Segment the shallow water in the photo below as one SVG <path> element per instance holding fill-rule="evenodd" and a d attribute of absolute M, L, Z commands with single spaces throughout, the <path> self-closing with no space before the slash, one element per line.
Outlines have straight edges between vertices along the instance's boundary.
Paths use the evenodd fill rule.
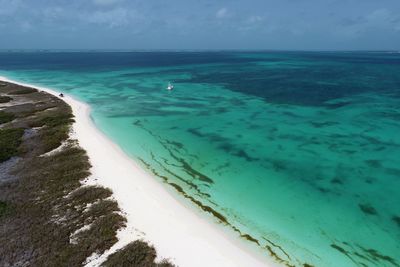
<path fill-rule="evenodd" d="M 309 53 L 305 52 L 259 53 L 220 52 L 216 53 L 92 53 L 0 53 L 0 75 L 37 85 L 53 87 L 91 104 L 94 123 L 128 153 L 162 181 L 170 185 L 206 210 L 210 211 L 242 235 L 244 240 L 264 248 L 266 254 L 272 253 L 281 263 L 301 266 L 305 263 L 316 266 L 400 266 L 400 53 Z M 165 88 L 168 81 L 173 81 L 176 90 L 168 92 Z"/>

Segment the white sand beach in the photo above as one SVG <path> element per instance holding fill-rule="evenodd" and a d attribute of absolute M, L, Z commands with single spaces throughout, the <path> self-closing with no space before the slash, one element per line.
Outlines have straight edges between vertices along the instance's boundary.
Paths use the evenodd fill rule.
<path fill-rule="evenodd" d="M 90 106 L 67 95 L 63 99 L 71 106 L 76 120 L 73 126 L 74 136 L 79 142 L 80 146 L 87 151 L 92 167 L 92 178 L 86 183 L 93 184 L 99 184 L 109 188 L 113 191 L 113 195 L 127 219 L 127 227 L 118 233 L 119 241 L 104 255 L 95 255 L 88 261 L 87 266 L 98 266 L 109 254 L 122 247 L 133 240 L 140 239 L 147 241 L 155 247 L 160 258 L 168 258 L 175 264 L 182 267 L 211 266 L 219 267 L 246 266 L 252 267 L 277 265 L 253 249 L 249 247 L 226 227 L 219 224 L 208 215 L 197 209 L 187 201 L 172 193 L 161 183 L 148 173 L 99 130 L 95 126 L 90 117 Z M 34 86 L 10 80 L 1 76 L 0 80 L 14 83 L 39 89 L 58 96 L 57 92 L 51 89 Z"/>

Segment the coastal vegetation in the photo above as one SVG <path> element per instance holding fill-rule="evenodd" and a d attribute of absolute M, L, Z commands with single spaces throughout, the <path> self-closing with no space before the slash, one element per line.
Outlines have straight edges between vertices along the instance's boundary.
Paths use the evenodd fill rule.
<path fill-rule="evenodd" d="M 37 90 L 36 89 L 24 87 L 20 87 L 18 90 L 14 90 L 8 93 L 11 95 L 17 95 L 28 94 L 37 92 Z"/>
<path fill-rule="evenodd" d="M 21 139 L 24 132 L 24 130 L 20 128 L 14 128 L 10 129 L 0 129 L 0 163 L 18 154 L 18 148 L 21 142 Z"/>
<path fill-rule="evenodd" d="M 7 210 L 8 210 L 8 206 L 6 202 L 0 201 L 0 217 L 6 214 Z"/>
<path fill-rule="evenodd" d="M 124 249 L 120 250 L 109 256 L 107 260 L 103 265 L 105 267 L 119 267 L 124 266 L 147 267 L 168 267 L 172 266 L 168 261 L 164 260 L 159 263 L 155 263 L 155 259 L 157 255 L 154 247 L 150 246 L 146 243 L 142 241 L 138 240 L 131 243 L 127 245 Z"/>
<path fill-rule="evenodd" d="M 0 117 L 0 243 L 7 246 L 0 246 L 0 266 L 83 266 L 89 257 L 102 254 L 118 241 L 116 234 L 118 230 L 125 226 L 126 220 L 118 207 L 118 203 L 111 198 L 112 190 L 98 186 L 85 185 L 84 181 L 90 176 L 90 164 L 86 152 L 81 148 L 76 140 L 71 140 L 69 133 L 74 122 L 71 108 L 62 100 L 43 92 L 5 82 L 0 88 L 0 96 L 4 99 L 13 94 L 10 104 L 14 105 L 1 106 Z M 136 241 L 115 253 L 106 261 L 105 266 L 174 266 L 167 262 L 155 263 L 156 254 L 155 249 L 143 242 Z"/>
<path fill-rule="evenodd" d="M 11 101 L 13 99 L 11 97 L 5 96 L 0 96 L 0 103 L 7 103 Z"/>
<path fill-rule="evenodd" d="M 0 111 L 0 124 L 12 121 L 15 117 L 13 114 L 4 112 L 2 111 Z"/>

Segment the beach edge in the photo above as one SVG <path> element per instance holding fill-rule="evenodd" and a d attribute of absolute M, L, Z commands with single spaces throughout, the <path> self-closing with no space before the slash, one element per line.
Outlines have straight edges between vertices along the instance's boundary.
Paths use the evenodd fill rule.
<path fill-rule="evenodd" d="M 278 265 L 261 252 L 253 251 L 237 236 L 232 235 L 226 227 L 215 222 L 210 222 L 200 210 L 196 211 L 170 192 L 156 179 L 145 170 L 133 159 L 125 154 L 122 149 L 96 127 L 90 116 L 90 106 L 66 94 L 62 99 L 71 107 L 76 121 L 72 127 L 76 137 L 81 147 L 86 150 L 92 165 L 92 183 L 110 188 L 113 192 L 113 198 L 117 201 L 127 220 L 127 227 L 118 232 L 119 241 L 108 251 L 100 257 L 90 262 L 87 266 L 96 266 L 105 260 L 107 256 L 135 240 L 142 239 L 153 245 L 156 249 L 160 259 L 165 258 L 169 259 L 178 266 L 274 266 Z M 0 80 L 44 91 L 58 97 L 60 93 L 53 89 L 20 82 L 0 75 Z"/>

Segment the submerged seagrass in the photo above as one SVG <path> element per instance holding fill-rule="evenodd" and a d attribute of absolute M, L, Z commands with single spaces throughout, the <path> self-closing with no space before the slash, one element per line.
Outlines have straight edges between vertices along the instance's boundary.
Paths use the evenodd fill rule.
<path fill-rule="evenodd" d="M 332 52 L 320 53 L 296 52 L 278 53 L 256 52 L 106 53 L 83 53 L 0 53 L 0 74 L 29 83 L 52 87 L 75 96 L 91 105 L 93 119 L 96 125 L 146 168 L 204 210 L 235 230 L 250 243 L 261 247 L 283 264 L 298 266 L 400 266 L 400 204 L 400 151 L 400 54 L 385 52 Z M 165 90 L 168 80 L 176 86 L 172 92 Z"/>

